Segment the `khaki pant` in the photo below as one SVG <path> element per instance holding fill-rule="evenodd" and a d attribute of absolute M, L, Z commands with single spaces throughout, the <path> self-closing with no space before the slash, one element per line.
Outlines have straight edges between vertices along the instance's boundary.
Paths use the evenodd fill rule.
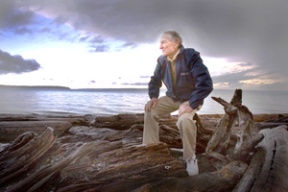
<path fill-rule="evenodd" d="M 160 118 L 177 110 L 182 103 L 180 102 L 176 102 L 172 99 L 166 96 L 164 96 L 158 99 L 158 104 L 153 108 L 152 108 L 150 112 L 145 112 L 144 119 L 143 142 L 143 144 L 159 143 L 159 125 L 158 123 Z M 190 159 L 195 153 L 196 147 L 196 140 L 197 128 L 193 120 L 193 117 L 198 110 L 194 110 L 193 112 L 189 113 L 185 113 L 181 115 L 178 119 L 176 124 L 179 130 L 183 145 L 183 159 L 186 160 Z"/>

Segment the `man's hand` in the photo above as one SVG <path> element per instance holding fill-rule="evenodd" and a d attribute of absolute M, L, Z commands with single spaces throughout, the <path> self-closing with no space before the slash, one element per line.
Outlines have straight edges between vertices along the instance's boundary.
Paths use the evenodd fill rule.
<path fill-rule="evenodd" d="M 156 98 L 152 98 L 151 100 L 146 103 L 145 107 L 145 111 L 147 112 L 151 111 L 151 109 L 157 105 L 158 101 L 158 99 Z"/>
<path fill-rule="evenodd" d="M 178 112 L 178 116 L 181 116 L 182 114 L 192 112 L 194 109 L 190 107 L 189 103 L 184 103 L 180 105 Z"/>

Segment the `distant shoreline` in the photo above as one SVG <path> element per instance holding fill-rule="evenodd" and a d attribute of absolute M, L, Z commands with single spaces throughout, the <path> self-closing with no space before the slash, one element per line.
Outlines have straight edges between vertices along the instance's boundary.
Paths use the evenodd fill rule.
<path fill-rule="evenodd" d="M 30 89 L 66 89 L 70 90 L 70 88 L 69 87 L 61 86 L 30 86 L 14 85 L 0 85 L 0 88 L 6 88 L 10 89 L 8 88 L 14 89 L 12 88 L 23 89 L 27 89 L 25 88 Z"/>
<path fill-rule="evenodd" d="M 65 90 L 78 91 L 76 90 L 83 91 L 93 91 L 93 90 L 97 91 L 106 90 L 104 91 L 111 90 L 148 90 L 148 85 L 145 89 L 145 87 L 104 87 L 86 88 L 71 88 L 66 86 L 48 85 L 6 85 L 0 84 L 0 90 L 1 88 L 14 89 L 50 89 L 61 90 Z M 248 91 L 271 91 L 271 92 L 275 91 L 279 91 L 288 92 L 288 90 L 267 90 L 249 89 L 243 89 L 241 90 L 245 92 Z M 214 91 L 229 91 L 234 92 L 235 89 L 214 89 Z M 160 90 L 165 92 L 166 88 L 165 87 L 161 87 Z"/>
<path fill-rule="evenodd" d="M 116 88 L 118 87 L 104 88 L 72 88 L 64 86 L 47 86 L 43 85 L 39 86 L 33 85 L 29 86 L 25 85 L 0 85 L 0 90 L 1 88 L 8 89 L 33 89 L 31 90 L 38 89 L 42 89 L 40 90 L 46 89 L 50 89 L 65 90 L 78 91 L 76 90 L 83 91 L 90 91 L 97 90 L 95 91 L 102 90 L 106 90 L 104 91 L 111 90 L 148 90 L 148 88 L 143 88 L 143 87 L 138 88 L 134 87 L 122 87 Z"/>

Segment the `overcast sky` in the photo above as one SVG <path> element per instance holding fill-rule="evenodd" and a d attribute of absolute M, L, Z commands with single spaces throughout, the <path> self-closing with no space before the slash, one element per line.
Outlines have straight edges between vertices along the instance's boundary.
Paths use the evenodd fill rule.
<path fill-rule="evenodd" d="M 275 89 L 288 90 L 288 65 L 287 61 L 288 49 L 288 0 L 243 0 L 239 1 L 223 0 L 0 0 L 0 85 L 53 85 L 68 86 L 72 88 L 103 87 L 146 87 L 155 67 L 157 57 L 161 54 L 159 47 L 159 36 L 164 30 L 177 30 L 183 38 L 185 47 L 191 47 L 199 51 L 212 76 L 215 88 L 225 88 L 260 89 L 271 90 Z"/>

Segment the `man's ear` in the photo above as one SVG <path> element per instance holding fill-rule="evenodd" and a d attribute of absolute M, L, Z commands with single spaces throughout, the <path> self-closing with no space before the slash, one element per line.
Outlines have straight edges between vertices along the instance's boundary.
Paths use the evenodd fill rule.
<path fill-rule="evenodd" d="M 180 42 L 177 40 L 176 39 L 173 43 L 173 45 L 176 49 L 177 48 L 180 46 Z"/>

